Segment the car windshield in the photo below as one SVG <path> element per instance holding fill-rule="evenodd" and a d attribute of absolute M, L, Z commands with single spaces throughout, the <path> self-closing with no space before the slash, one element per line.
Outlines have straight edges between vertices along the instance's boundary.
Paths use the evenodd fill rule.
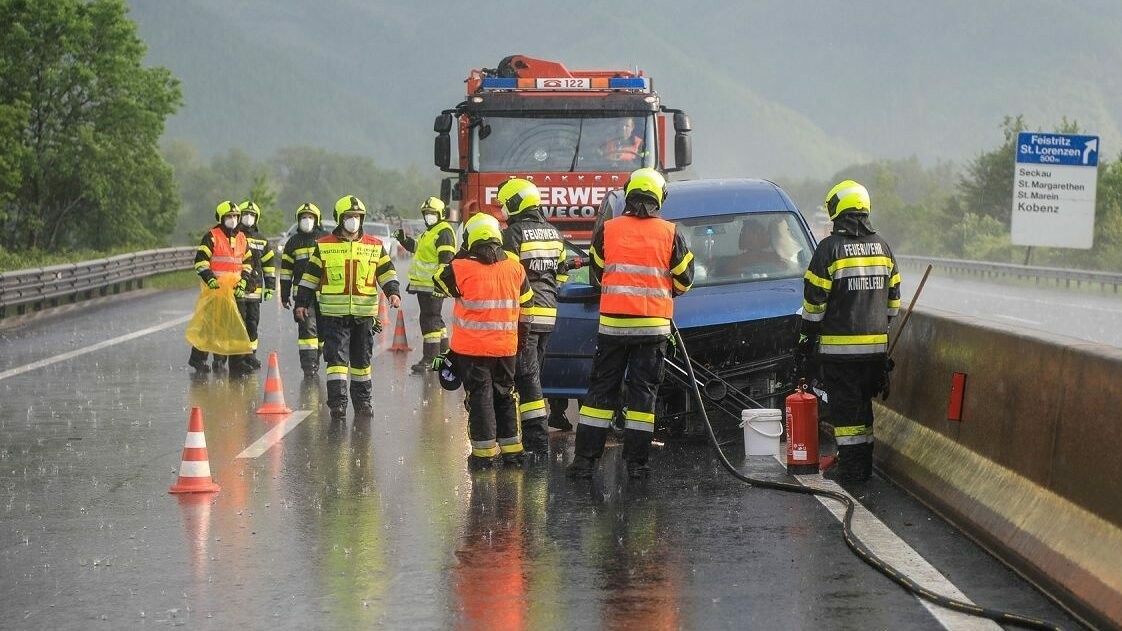
<path fill-rule="evenodd" d="M 756 280 L 800 278 L 805 272 L 812 252 L 812 248 L 799 222 L 791 212 L 751 213 L 682 219 L 677 221 L 679 228 L 695 257 L 695 287 L 718 285 Z"/>
<path fill-rule="evenodd" d="M 489 116 L 477 119 L 472 130 L 472 166 L 479 172 L 511 172 L 630 171 L 640 167 L 654 167 L 654 126 L 650 115 L 630 116 L 546 117 Z"/>

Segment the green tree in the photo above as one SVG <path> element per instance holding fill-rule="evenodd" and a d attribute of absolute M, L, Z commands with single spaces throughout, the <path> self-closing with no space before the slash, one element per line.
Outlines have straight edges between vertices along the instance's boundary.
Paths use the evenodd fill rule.
<path fill-rule="evenodd" d="M 6 140 L 0 158 L 0 198 L 5 210 L 0 216 L 0 244 L 13 250 L 85 247 L 101 250 L 121 246 L 149 246 L 161 244 L 174 225 L 178 212 L 178 197 L 172 172 L 156 148 L 166 120 L 182 102 L 178 83 L 167 69 L 142 67 L 145 48 L 121 0 L 0 0 L 0 123 Z M 18 178 L 7 170 L 15 164 Z"/>

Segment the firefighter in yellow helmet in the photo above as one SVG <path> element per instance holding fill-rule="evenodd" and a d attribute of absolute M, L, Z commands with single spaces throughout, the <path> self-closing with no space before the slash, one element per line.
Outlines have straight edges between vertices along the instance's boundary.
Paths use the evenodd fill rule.
<path fill-rule="evenodd" d="M 562 234 L 546 220 L 541 210 L 541 193 L 531 181 L 517 178 L 508 180 L 498 189 L 496 199 L 507 218 L 507 227 L 503 232 L 503 248 L 520 259 L 534 293 L 531 305 L 527 311 L 529 326 L 528 336 L 518 355 L 515 383 L 519 398 L 519 412 L 524 448 L 540 457 L 548 456 L 547 406 L 542 392 L 540 374 L 544 362 L 546 345 L 555 325 L 557 310 L 556 303 L 558 267 L 564 259 L 565 249 Z"/>
<path fill-rule="evenodd" d="M 574 459 L 567 471 L 568 477 L 591 478 L 596 460 L 602 455 L 607 434 L 615 416 L 626 407 L 624 457 L 630 478 L 643 478 L 649 474 L 648 458 L 654 430 L 657 391 L 663 374 L 662 366 L 673 315 L 673 298 L 691 289 L 695 258 L 675 224 L 658 217 L 665 195 L 665 180 L 655 169 L 644 168 L 633 171 L 625 188 L 625 206 L 622 215 L 608 220 L 594 230 L 590 250 L 590 280 L 601 287 L 599 332 L 586 400 L 580 409 Z M 621 401 L 626 386 L 627 401 Z"/>
<path fill-rule="evenodd" d="M 296 210 L 297 231 L 289 237 L 284 246 L 282 257 L 280 276 L 280 300 L 283 307 L 287 309 L 292 307 L 294 282 L 298 283 L 315 248 L 316 241 L 327 234 L 321 223 L 321 211 L 314 203 L 306 202 Z M 317 329 L 316 303 L 312 303 L 304 319 L 297 322 L 299 358 L 302 370 L 306 377 L 314 376 L 318 371 L 321 345 Z"/>
<path fill-rule="evenodd" d="M 443 266 L 451 261 L 457 250 L 455 231 L 447 221 L 445 203 L 438 198 L 429 196 L 422 204 L 420 210 L 426 227 L 425 231 L 415 238 L 406 236 L 401 228 L 392 235 L 414 256 L 409 272 L 408 292 L 417 295 L 419 310 L 419 322 L 423 337 L 422 358 L 410 368 L 415 373 L 422 373 L 429 370 L 433 361 L 444 348 L 448 335 L 441 312 L 445 294 L 435 288 L 433 278 Z"/>
<path fill-rule="evenodd" d="M 379 308 L 379 283 L 393 308 L 400 307 L 399 284 L 391 257 L 377 238 L 363 233 L 362 224 L 367 211 L 361 200 L 351 194 L 337 200 L 334 211 L 338 227 L 330 234 L 318 239 L 299 284 L 294 315 L 299 322 L 309 317 L 313 301 L 318 303 L 319 324 L 324 341 L 324 354 L 327 364 L 328 403 L 333 421 L 344 420 L 348 401 L 348 378 L 350 397 L 356 416 L 370 417 L 373 413 L 371 362 Z"/>
<path fill-rule="evenodd" d="M 505 464 L 522 465 L 524 457 L 513 390 L 519 345 L 525 341 L 528 328 L 521 321 L 534 296 L 525 272 L 517 258 L 502 250 L 502 233 L 496 218 L 482 212 L 474 215 L 465 223 L 465 247 L 434 279 L 437 287 L 446 294 L 456 298 L 450 347 L 457 375 L 463 380 L 469 417 L 469 436 L 471 444 L 470 468 L 487 467 L 500 453 Z"/>
<path fill-rule="evenodd" d="M 252 255 L 245 236 L 238 230 L 240 211 L 237 205 L 230 201 L 223 201 L 217 205 L 215 212 L 216 224 L 204 235 L 196 252 L 194 268 L 202 281 L 211 290 L 219 289 L 218 276 L 237 275 L 241 278 L 235 290 L 235 296 L 239 298 L 244 295 L 248 280 L 252 272 Z M 207 352 L 192 347 L 189 364 L 198 373 L 205 373 L 210 371 L 207 361 Z M 214 363 L 216 368 L 220 366 L 224 357 L 215 354 Z"/>
<path fill-rule="evenodd" d="M 261 233 L 258 226 L 261 210 L 253 201 L 245 200 L 239 206 L 240 215 L 239 229 L 245 236 L 252 255 L 252 263 L 253 271 L 248 281 L 244 296 L 237 301 L 239 310 L 243 317 L 249 337 L 252 350 L 250 354 L 231 358 L 230 369 L 232 373 L 242 373 L 259 370 L 262 365 L 256 355 L 261 302 L 271 300 L 276 284 L 276 272 L 274 260 L 274 253 Z"/>
<path fill-rule="evenodd" d="M 871 476 L 873 444 L 873 419 L 871 401 L 876 394 L 887 389 L 887 345 L 889 324 L 900 308 L 900 275 L 890 247 L 876 232 L 869 220 L 871 205 L 868 189 L 853 180 L 844 180 L 826 194 L 825 209 L 833 224 L 832 233 L 818 244 L 805 275 L 803 312 L 796 351 L 797 372 L 808 377 L 808 364 L 816 353 L 829 403 L 829 413 L 838 445 L 837 466 L 826 474 L 842 482 L 862 482 Z"/>

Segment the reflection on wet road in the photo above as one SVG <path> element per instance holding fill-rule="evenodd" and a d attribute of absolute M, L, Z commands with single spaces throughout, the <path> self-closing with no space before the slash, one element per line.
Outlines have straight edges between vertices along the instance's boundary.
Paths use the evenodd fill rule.
<path fill-rule="evenodd" d="M 551 435 L 552 457 L 519 470 L 502 467 L 470 473 L 462 394 L 442 391 L 431 378 L 408 374 L 420 347 L 414 313 L 407 312 L 412 355 L 378 351 L 374 360 L 376 417 L 367 421 L 330 422 L 323 379 L 301 379 L 290 315 L 270 304 L 262 311 L 262 348 L 279 350 L 286 403 L 309 414 L 273 447 L 254 457 L 236 457 L 284 419 L 257 415 L 265 374 L 231 380 L 226 374 L 192 377 L 181 325 L 0 380 L 0 603 L 0 628 L 122 628 L 187 625 L 194 628 L 344 628 L 473 629 L 944 628 L 918 602 L 848 553 L 832 515 L 814 499 L 746 488 L 725 475 L 703 444 L 673 443 L 656 450 L 652 479 L 637 483 L 627 480 L 616 446 L 610 446 L 599 477 L 575 483 L 562 475 L 572 452 L 572 433 Z M 970 596 L 1065 622 L 1051 604 L 945 524 L 879 479 L 861 492 L 882 518 Z M 191 311 L 194 295 L 184 291 L 104 305 L 0 334 L 0 369 L 11 369 L 181 316 Z M 223 491 L 214 496 L 168 496 L 178 470 L 191 406 L 203 409 L 210 466 Z M 777 461 L 733 459 L 761 475 L 783 475 Z"/>

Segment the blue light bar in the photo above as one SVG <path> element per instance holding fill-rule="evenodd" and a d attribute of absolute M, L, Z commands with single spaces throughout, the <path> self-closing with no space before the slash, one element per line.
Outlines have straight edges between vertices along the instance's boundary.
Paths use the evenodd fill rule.
<path fill-rule="evenodd" d="M 637 77 L 633 78 L 609 78 L 609 89 L 631 89 L 644 90 L 648 89 L 647 78 L 643 77 Z"/>
<path fill-rule="evenodd" d="M 493 78 L 482 78 L 481 89 L 506 89 L 508 90 L 517 89 L 518 85 L 517 78 Z"/>

